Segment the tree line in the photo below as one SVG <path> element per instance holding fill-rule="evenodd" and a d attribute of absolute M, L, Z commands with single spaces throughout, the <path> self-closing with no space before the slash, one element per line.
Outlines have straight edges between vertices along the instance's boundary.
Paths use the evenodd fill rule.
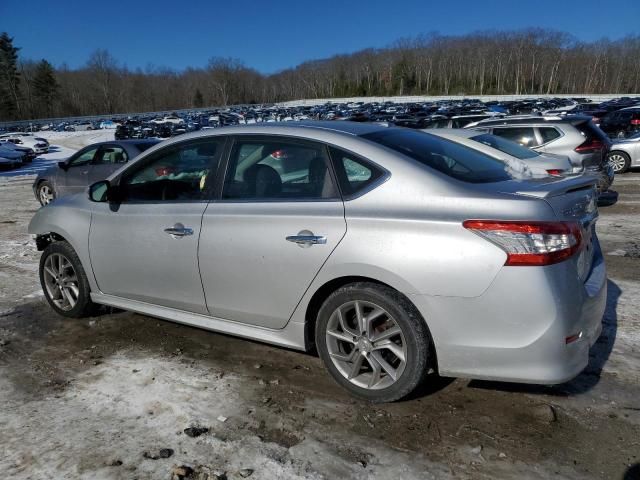
<path fill-rule="evenodd" d="M 262 74 L 237 59 L 214 57 L 205 66 L 181 70 L 155 67 L 128 69 L 106 50 L 96 50 L 81 68 L 55 67 L 45 59 L 38 61 L 20 58 L 19 49 L 7 33 L 0 34 L 0 119 L 5 120 L 141 112 L 254 103 L 268 103 L 307 98 L 330 98 L 364 96 L 422 95 L 559 94 L 640 93 L 640 34 L 613 41 L 605 39 L 592 42 L 579 41 L 566 33 L 541 29 L 529 29 L 517 31 L 490 31 L 454 36 L 432 33 L 399 40 L 386 48 L 365 50 L 320 60 L 309 61 L 274 74 Z"/>

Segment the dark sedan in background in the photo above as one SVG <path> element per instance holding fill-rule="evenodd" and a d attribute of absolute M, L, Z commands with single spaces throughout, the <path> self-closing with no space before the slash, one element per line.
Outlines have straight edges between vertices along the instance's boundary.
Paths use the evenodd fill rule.
<path fill-rule="evenodd" d="M 60 162 L 51 168 L 39 173 L 33 185 L 34 193 L 37 199 L 44 206 L 60 196 L 80 192 L 89 185 L 107 177 L 125 163 L 159 142 L 159 140 L 126 140 L 124 141 L 112 141 L 93 144 L 82 149 L 66 160 Z"/>

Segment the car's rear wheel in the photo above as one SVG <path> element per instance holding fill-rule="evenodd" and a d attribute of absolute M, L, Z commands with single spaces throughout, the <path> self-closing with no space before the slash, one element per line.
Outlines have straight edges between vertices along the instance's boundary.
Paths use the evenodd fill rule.
<path fill-rule="evenodd" d="M 54 189 L 50 182 L 45 180 L 39 183 L 37 189 L 37 195 L 38 199 L 42 206 L 46 205 L 52 202 L 56 198 L 56 194 Z"/>
<path fill-rule="evenodd" d="M 620 174 L 625 173 L 629 169 L 631 162 L 630 156 L 626 153 L 621 151 L 612 151 L 608 156 L 608 160 L 612 168 L 616 174 Z"/>
<path fill-rule="evenodd" d="M 58 241 L 52 243 L 46 247 L 40 260 L 39 272 L 41 284 L 47 301 L 56 312 L 64 316 L 74 318 L 81 318 L 89 315 L 96 310 L 96 305 L 90 300 L 90 286 L 86 274 L 76 253 L 68 242 Z"/>
<path fill-rule="evenodd" d="M 354 283 L 342 287 L 329 296 L 320 309 L 316 326 L 316 347 L 326 367 L 337 382 L 354 395 L 373 402 L 390 402 L 403 398 L 411 392 L 423 381 L 432 365 L 432 342 L 425 321 L 407 298 L 391 288 L 373 283 Z"/>

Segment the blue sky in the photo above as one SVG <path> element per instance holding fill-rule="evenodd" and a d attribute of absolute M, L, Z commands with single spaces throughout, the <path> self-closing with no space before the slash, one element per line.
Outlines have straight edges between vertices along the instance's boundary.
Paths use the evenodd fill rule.
<path fill-rule="evenodd" d="M 318 59 L 371 47 L 384 47 L 401 37 L 436 31 L 442 34 L 463 34 L 479 30 L 539 27 L 561 30 L 588 41 L 605 37 L 615 39 L 631 34 L 640 34 L 640 0 L 447 0 L 443 1 L 343 0 L 263 0 L 195 1 L 183 0 L 127 1 L 61 0 L 56 2 L 35 0 L 0 0 L 0 31 L 6 31 L 14 37 L 23 57 L 35 59 L 46 58 L 57 66 L 64 63 L 73 68 L 83 65 L 96 48 L 106 48 L 122 63 L 131 68 L 153 65 L 182 69 L 189 66 L 204 66 L 212 56 L 235 57 L 264 73 L 271 73 L 311 59 Z"/>

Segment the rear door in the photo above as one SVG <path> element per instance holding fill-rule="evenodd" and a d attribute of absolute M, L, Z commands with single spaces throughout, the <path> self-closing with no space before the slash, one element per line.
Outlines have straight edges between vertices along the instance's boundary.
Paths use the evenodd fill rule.
<path fill-rule="evenodd" d="M 215 317 L 271 328 L 283 328 L 311 282 L 346 232 L 343 204 L 337 188 L 325 145 L 285 137 L 261 135 L 235 137 L 220 198 L 208 206 L 203 217 L 199 253 L 199 261 L 208 310 Z"/>

